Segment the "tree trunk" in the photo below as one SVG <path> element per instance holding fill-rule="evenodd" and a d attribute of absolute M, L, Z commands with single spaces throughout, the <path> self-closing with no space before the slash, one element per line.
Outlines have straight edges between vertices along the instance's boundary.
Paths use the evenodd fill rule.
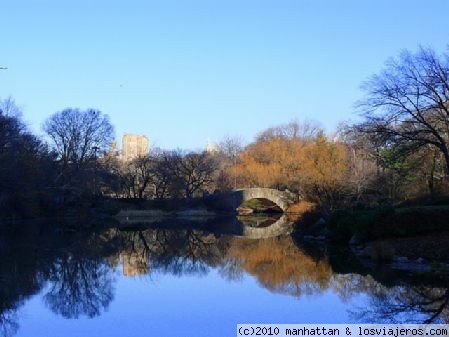
<path fill-rule="evenodd" d="M 447 147 L 446 144 L 442 144 L 440 147 L 440 149 L 443 153 L 446 165 L 445 172 L 446 172 L 446 176 L 445 179 L 448 180 L 449 178 L 449 152 Z"/>
<path fill-rule="evenodd" d="M 432 164 L 430 172 L 428 179 L 428 186 L 430 195 L 433 196 L 434 194 L 435 184 L 434 179 L 436 167 L 436 159 L 437 153 L 434 153 L 433 158 Z"/>

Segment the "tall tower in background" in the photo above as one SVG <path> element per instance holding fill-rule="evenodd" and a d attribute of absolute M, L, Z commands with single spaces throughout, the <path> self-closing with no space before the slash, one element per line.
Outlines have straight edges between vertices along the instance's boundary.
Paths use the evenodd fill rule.
<path fill-rule="evenodd" d="M 205 148 L 205 152 L 212 154 L 215 154 L 219 152 L 220 150 L 220 148 L 218 144 L 212 141 L 208 138 Z"/>
<path fill-rule="evenodd" d="M 122 157 L 124 161 L 129 161 L 139 156 L 142 156 L 147 154 L 149 150 L 149 141 L 147 137 L 142 135 L 124 134 L 122 141 Z"/>

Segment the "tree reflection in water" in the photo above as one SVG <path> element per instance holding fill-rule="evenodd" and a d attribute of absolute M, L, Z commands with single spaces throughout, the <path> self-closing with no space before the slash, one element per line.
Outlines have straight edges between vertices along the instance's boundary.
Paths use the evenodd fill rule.
<path fill-rule="evenodd" d="M 153 272 L 169 273 L 173 275 L 180 276 L 187 274 L 206 274 L 210 268 L 218 265 L 221 261 L 221 254 L 217 239 L 211 234 L 206 234 L 202 231 L 190 229 L 179 230 L 155 229 L 136 232 L 127 232 L 123 233 L 123 250 L 121 254 L 125 275 L 135 275 L 139 274 L 139 270 L 144 273 Z M 146 268 L 139 268 L 139 265 L 146 265 Z M 132 256 L 140 257 L 132 260 Z M 149 265 L 151 262 L 151 271 Z"/>
<path fill-rule="evenodd" d="M 0 332 L 0 336 L 5 337 L 13 336 L 17 331 L 19 327 L 18 320 L 18 312 L 27 299 L 40 291 L 44 282 L 40 272 L 40 266 L 39 259 L 32 248 L 36 241 L 36 236 L 33 234 L 26 235 L 20 232 L 8 232 L 8 234 L 0 233 Z"/>
<path fill-rule="evenodd" d="M 113 231 L 106 231 L 101 233 L 93 232 L 82 232 L 74 234 L 69 234 L 57 239 L 57 246 L 52 245 L 53 253 L 45 266 L 44 275 L 49 285 L 49 290 L 44 296 L 44 302 L 54 312 L 66 318 L 77 318 L 84 315 L 90 318 L 97 316 L 107 309 L 114 296 L 114 279 L 112 269 L 108 257 L 116 252 L 119 246 Z"/>
<path fill-rule="evenodd" d="M 90 318 L 100 315 L 102 311 L 108 307 L 113 298 L 113 293 L 111 269 L 105 262 L 96 259 L 92 259 L 72 255 L 68 255 L 56 260 L 50 270 L 49 280 L 51 285 L 50 289 L 44 297 L 45 302 L 53 312 L 61 315 L 66 318 L 77 318 L 82 315 L 86 315 Z"/>
<path fill-rule="evenodd" d="M 449 288 L 439 286 L 425 285 L 411 285 L 399 280 L 398 285 L 390 286 L 386 286 L 379 282 L 370 276 L 362 276 L 358 274 L 350 274 L 346 275 L 336 275 L 333 280 L 335 288 L 344 299 L 358 293 L 368 295 L 368 305 L 351 310 L 351 314 L 357 322 L 365 322 L 370 323 L 374 322 L 383 323 L 449 323 Z"/>
<path fill-rule="evenodd" d="M 15 309 L 10 309 L 0 313 L 0 336 L 3 337 L 8 337 L 13 336 L 17 333 L 19 326 L 18 322 L 17 321 L 17 313 Z"/>
<path fill-rule="evenodd" d="M 332 255 L 311 253 L 307 247 L 298 243 L 289 235 L 260 239 L 252 239 L 208 232 L 190 227 L 171 229 L 162 227 L 133 231 L 121 231 L 117 229 L 110 229 L 99 232 L 89 232 L 48 236 L 44 241 L 36 234 L 6 235 L 0 248 L 3 257 L 0 264 L 0 336 L 13 336 L 18 329 L 17 312 L 22 304 L 32 295 L 40 291 L 48 284 L 44 298 L 46 305 L 54 312 L 66 318 L 96 317 L 107 309 L 114 297 L 114 270 L 121 262 L 124 276 L 151 275 L 159 273 L 177 276 L 190 275 L 203 275 L 215 268 L 224 279 L 237 281 L 248 275 L 255 277 L 260 285 L 272 292 L 294 296 L 313 295 L 330 290 L 338 294 L 343 301 L 348 301 L 359 295 L 364 295 L 368 302 L 361 307 L 354 307 L 351 311 L 354 322 L 423 323 L 449 322 L 449 290 L 444 281 L 423 283 L 415 278 L 391 277 L 386 284 L 384 276 L 376 277 L 376 269 L 353 272 L 358 269 L 353 266 L 343 266 L 341 257 L 337 263 Z"/>
<path fill-rule="evenodd" d="M 311 294 L 321 292 L 327 288 L 332 274 L 332 270 L 325 259 L 313 259 L 302 251 L 298 247 L 290 236 L 279 237 L 256 240 L 237 238 L 232 239 L 225 257 L 225 270 L 229 270 L 233 273 L 230 275 L 231 280 L 236 273 L 237 268 L 256 277 L 262 286 L 274 292 L 287 294 L 298 297 L 304 294 Z M 233 269 L 228 267 L 233 265 Z"/>
<path fill-rule="evenodd" d="M 133 275 L 159 272 L 179 276 L 187 274 L 205 274 L 212 268 L 218 268 L 220 275 L 230 280 L 239 280 L 243 274 L 250 274 L 256 277 L 261 285 L 273 292 L 284 293 L 297 296 L 319 292 L 327 288 L 332 272 L 328 263 L 323 259 L 311 258 L 298 247 L 290 236 L 286 236 L 256 240 L 226 236 L 218 236 L 198 230 L 188 229 L 181 230 L 149 229 L 144 231 L 122 233 L 123 249 L 121 253 L 124 275 Z"/>

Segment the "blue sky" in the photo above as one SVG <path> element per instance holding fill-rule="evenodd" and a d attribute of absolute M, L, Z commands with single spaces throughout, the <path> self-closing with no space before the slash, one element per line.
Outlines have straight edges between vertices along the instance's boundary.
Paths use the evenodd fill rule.
<path fill-rule="evenodd" d="M 124 132 L 148 135 L 152 144 L 165 148 L 203 149 L 207 139 L 219 140 L 225 135 L 240 135 L 249 142 L 258 131 L 294 119 L 311 119 L 319 121 L 330 133 L 339 122 L 355 117 L 353 105 L 362 94 L 358 87 L 369 76 L 379 71 L 388 57 L 395 56 L 403 49 L 415 50 L 419 44 L 432 47 L 441 52 L 445 50 L 448 42 L 447 15 L 449 11 L 449 0 L 415 1 L 411 0 L 343 1 L 231 0 L 91 1 L 45 1 L 1 0 L 0 5 L 0 65 L 9 69 L 0 71 L 0 97 L 13 96 L 24 111 L 23 117 L 33 131 L 40 133 L 42 123 L 49 115 L 66 107 L 97 108 L 109 115 L 119 139 Z"/>

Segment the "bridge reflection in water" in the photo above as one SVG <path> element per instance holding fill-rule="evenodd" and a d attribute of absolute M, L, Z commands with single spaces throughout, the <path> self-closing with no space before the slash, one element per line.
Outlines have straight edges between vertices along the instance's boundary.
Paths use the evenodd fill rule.
<path fill-rule="evenodd" d="M 156 274 L 177 276 L 205 276 L 214 269 L 224 280 L 241 280 L 246 274 L 254 277 L 260 286 L 274 293 L 285 294 L 296 297 L 332 292 L 346 303 L 359 293 L 366 299 L 360 307 L 349 307 L 355 322 L 449 322 L 449 296 L 448 277 L 429 275 L 414 276 L 409 273 L 364 264 L 344 249 L 327 246 L 323 248 L 304 245 L 288 234 L 292 229 L 284 215 L 277 219 L 241 218 L 228 222 L 224 219 L 207 219 L 202 223 L 195 221 L 183 224 L 181 220 L 170 223 L 157 222 L 127 224 L 118 228 L 112 227 L 94 231 L 70 232 L 55 232 L 53 223 L 40 225 L 35 228 L 20 226 L 14 231 L 7 231 L 0 235 L 0 251 L 2 258 L 0 270 L 0 331 L 10 331 L 3 335 L 12 336 L 20 324 L 19 309 L 36 294 L 40 294 L 47 308 L 64 318 L 95 317 L 102 315 L 114 300 L 117 270 L 124 276 L 150 277 L 149 287 L 153 281 L 150 276 Z"/>
<path fill-rule="evenodd" d="M 284 235 L 291 234 L 293 227 L 293 223 L 291 219 L 287 215 L 283 214 L 271 224 L 267 226 L 263 227 L 253 226 L 249 225 L 245 225 L 244 221 L 242 227 L 241 236 L 248 238 L 255 239 L 260 239 L 279 236 Z M 242 220 L 242 217 L 239 219 Z"/>
<path fill-rule="evenodd" d="M 202 223 L 197 222 L 183 225 L 163 222 L 147 224 L 147 227 L 123 227 L 118 230 L 112 229 L 120 239 L 120 252 L 112 259 L 117 266 L 121 265 L 123 274 L 127 276 L 147 275 L 160 272 L 172 274 L 176 276 L 207 273 L 210 268 L 218 268 L 222 276 L 230 280 L 239 279 L 244 274 L 250 274 L 257 278 L 262 286 L 272 291 L 284 293 L 299 297 L 304 293 L 310 294 L 318 292 L 328 287 L 333 273 L 324 255 L 317 253 L 312 256 L 301 250 L 290 234 L 292 230 L 291 220 L 285 215 L 277 216 L 266 216 L 238 217 L 231 222 L 220 219 L 209 220 Z M 222 231 L 216 229 L 226 227 L 233 230 Z"/>
<path fill-rule="evenodd" d="M 245 237 L 255 239 L 274 237 L 281 235 L 287 235 L 292 232 L 294 219 L 286 214 L 255 214 L 257 215 L 237 216 L 208 216 L 204 217 L 196 216 L 172 217 L 171 218 L 163 217 L 150 217 L 146 216 L 124 217 L 119 218 L 120 222 L 119 227 L 123 229 L 130 228 L 152 228 L 156 227 L 163 228 L 180 228 L 187 227 L 199 229 L 204 229 L 213 233 Z"/>

